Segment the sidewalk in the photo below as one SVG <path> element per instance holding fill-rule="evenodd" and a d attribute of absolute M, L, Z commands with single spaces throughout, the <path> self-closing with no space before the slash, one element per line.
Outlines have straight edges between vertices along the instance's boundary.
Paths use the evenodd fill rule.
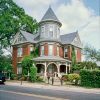
<path fill-rule="evenodd" d="M 27 87 L 40 88 L 45 89 L 58 90 L 66 91 L 79 92 L 89 93 L 100 94 L 100 89 L 98 88 L 93 88 L 89 89 L 81 87 L 69 85 L 59 86 L 61 85 L 57 86 L 53 85 L 54 86 L 44 83 L 32 83 L 25 81 L 22 82 L 22 86 L 20 81 L 6 81 L 5 84 L 7 85 L 16 86 Z"/>

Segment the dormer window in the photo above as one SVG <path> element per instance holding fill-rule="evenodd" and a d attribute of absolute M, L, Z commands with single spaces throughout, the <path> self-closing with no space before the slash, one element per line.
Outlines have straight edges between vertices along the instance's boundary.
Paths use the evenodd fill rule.
<path fill-rule="evenodd" d="M 53 37 L 53 26 L 50 25 L 49 30 L 49 36 L 52 37 Z"/>

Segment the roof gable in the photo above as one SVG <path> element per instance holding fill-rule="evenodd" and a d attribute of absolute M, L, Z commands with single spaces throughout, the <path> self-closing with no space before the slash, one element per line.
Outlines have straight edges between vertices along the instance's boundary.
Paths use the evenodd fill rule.
<path fill-rule="evenodd" d="M 14 40 L 12 44 L 13 45 L 19 44 L 27 42 L 34 43 L 36 43 L 36 41 L 34 41 L 34 39 L 35 35 L 32 34 L 25 31 L 22 31 L 22 30 L 16 34 Z"/>
<path fill-rule="evenodd" d="M 81 48 L 82 47 L 81 43 L 80 38 L 77 32 L 72 32 L 74 33 L 65 34 L 60 36 L 60 37 L 62 44 L 72 44 L 73 45 Z"/>

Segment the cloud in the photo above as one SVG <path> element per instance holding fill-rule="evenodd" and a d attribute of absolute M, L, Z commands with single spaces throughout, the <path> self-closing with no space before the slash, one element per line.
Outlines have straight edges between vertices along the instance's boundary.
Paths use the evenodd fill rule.
<path fill-rule="evenodd" d="M 88 43 L 95 47 L 95 48 L 100 49 L 100 44 L 99 46 L 100 42 L 99 40 L 100 36 L 100 28 L 99 30 L 100 24 L 100 16 L 95 15 L 95 14 L 94 10 L 88 7 L 86 7 L 83 1 L 84 0 L 71 0 L 68 2 L 67 2 L 68 0 L 62 0 L 62 2 L 59 2 L 59 0 L 12 0 L 14 1 L 21 7 L 23 7 L 25 9 L 26 13 L 35 18 L 36 18 L 39 22 L 48 8 L 49 5 L 51 4 L 54 11 L 59 19 L 62 23 L 61 32 L 61 34 L 64 34 L 72 32 L 78 30 L 79 32 L 80 37 L 83 42 L 84 43 Z"/>
<path fill-rule="evenodd" d="M 99 40 L 100 36 L 100 16 L 96 16 L 93 10 L 85 6 L 85 4 L 81 1 L 83 0 L 70 0 L 72 1 L 66 4 L 61 4 L 58 8 L 56 12 L 57 12 L 57 15 L 61 21 L 63 26 L 62 26 L 61 30 L 61 34 L 64 34 L 69 33 L 75 31 L 77 31 L 78 30 L 80 37 L 83 43 L 83 44 L 87 43 L 92 45 L 93 46 L 98 49 L 100 49 L 100 44 L 99 46 L 100 42 Z"/>

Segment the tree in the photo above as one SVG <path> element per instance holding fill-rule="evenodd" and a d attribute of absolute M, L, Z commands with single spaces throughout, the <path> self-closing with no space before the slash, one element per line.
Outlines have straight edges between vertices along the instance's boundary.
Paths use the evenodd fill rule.
<path fill-rule="evenodd" d="M 84 47 L 83 52 L 85 54 L 86 58 L 86 60 L 90 61 L 88 60 L 93 61 L 100 61 L 100 50 L 96 50 L 95 48 L 88 45 Z"/>
<path fill-rule="evenodd" d="M 33 63 L 32 58 L 32 56 L 25 56 L 22 61 L 21 63 L 22 67 L 22 74 L 24 75 L 28 75 L 30 72 L 30 67 L 31 67 Z"/>
<path fill-rule="evenodd" d="M 5 73 L 6 73 L 6 76 L 9 77 L 10 77 L 11 73 L 13 73 L 13 68 L 11 62 L 11 58 L 12 57 L 8 56 L 1 55 L 0 58 L 0 72 Z"/>
<path fill-rule="evenodd" d="M 6 47 L 5 48 L 9 46 L 7 45 L 11 45 L 11 41 L 12 39 L 19 30 L 21 29 L 31 33 L 34 33 L 37 29 L 37 21 L 31 17 L 26 14 L 25 13 L 24 9 L 20 8 L 16 3 L 11 0 L 0 0 L 0 46 L 4 47 L 2 48 Z"/>
<path fill-rule="evenodd" d="M 35 82 L 37 78 L 37 68 L 35 66 L 31 66 L 33 67 L 30 67 L 30 78 L 31 82 Z"/>

